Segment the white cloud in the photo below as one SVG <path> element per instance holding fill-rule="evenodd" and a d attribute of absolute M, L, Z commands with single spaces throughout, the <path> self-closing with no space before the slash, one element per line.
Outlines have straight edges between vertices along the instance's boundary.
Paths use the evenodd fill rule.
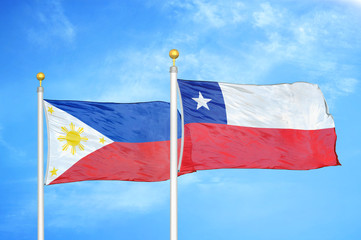
<path fill-rule="evenodd" d="M 165 5 L 165 9 L 175 9 L 179 8 L 183 11 L 187 11 L 187 15 L 191 17 L 186 19 L 190 19 L 195 23 L 199 23 L 203 24 L 206 28 L 210 27 L 219 28 L 223 27 L 229 24 L 237 24 L 244 21 L 244 4 L 239 1 L 217 1 L 195 0 L 188 0 L 184 1 L 178 0 L 171 1 L 167 1 Z M 178 15 L 181 16 L 181 14 Z"/>
<path fill-rule="evenodd" d="M 201 221 L 205 221 L 205 224 L 210 227 L 219 225 L 219 219 L 222 219 L 223 224 L 235 226 L 245 219 L 258 219 L 262 217 L 274 215 L 278 211 L 287 209 L 291 207 L 285 199 L 284 204 L 273 204 L 279 199 L 274 193 L 286 192 L 293 188 L 294 184 L 286 181 L 270 183 L 255 181 L 240 180 L 239 173 L 231 174 L 232 170 L 219 170 L 215 171 L 199 171 L 197 174 L 198 178 L 196 182 L 193 182 L 191 188 L 184 188 L 180 187 L 180 194 L 193 197 L 189 199 L 181 198 L 181 204 L 183 211 L 186 209 L 191 212 L 196 208 L 200 215 L 205 212 L 207 213 L 205 218 L 200 217 Z M 239 212 L 243 218 L 236 217 Z M 235 224 L 234 221 L 241 221 Z M 262 204 L 262 208 L 258 207 Z"/>
<path fill-rule="evenodd" d="M 212 26 L 217 27 L 222 27 L 228 24 L 240 23 L 244 19 L 240 13 L 243 9 L 243 4 L 239 2 L 232 2 L 228 5 L 224 4 L 224 2 L 221 6 L 218 2 L 212 3 L 200 0 L 196 0 L 193 2 L 197 10 L 194 16 L 193 20 L 208 23 Z"/>
<path fill-rule="evenodd" d="M 20 239 L 20 233 L 22 233 L 27 229 L 34 227 L 32 220 L 36 220 L 37 212 L 37 201 L 33 198 L 33 194 L 29 195 L 23 195 L 25 191 L 22 191 L 22 198 L 16 198 L 12 197 L 11 199 L 15 201 L 8 205 L 9 201 L 1 202 L 6 205 L 1 209 L 4 210 L 0 212 L 0 233 L 9 233 L 16 238 Z M 25 182 L 20 180 L 19 182 L 15 181 L 8 182 L 5 184 L 13 184 L 11 183 L 20 184 Z M 6 200 L 10 199 L 9 196 L 4 195 L 4 199 Z M 31 183 L 36 185 L 36 181 L 34 182 Z M 20 185 L 13 185 L 16 186 L 22 186 Z M 12 194 L 11 192 L 7 194 Z"/>
<path fill-rule="evenodd" d="M 355 6 L 361 7 L 361 0 L 332 0 L 330 1 L 335 1 L 343 3 L 351 4 Z"/>
<path fill-rule="evenodd" d="M 303 81 L 316 81 L 333 77 L 338 74 L 338 79 L 342 79 L 346 72 L 344 64 L 337 54 L 333 54 L 332 49 L 336 46 L 340 48 L 351 49 L 361 38 L 354 27 L 354 18 L 337 9 L 330 8 L 326 10 L 311 9 L 300 15 L 288 9 L 265 2 L 258 5 L 229 0 L 224 2 L 197 0 L 190 0 L 182 1 L 175 0 L 164 3 L 159 3 L 163 10 L 170 11 L 169 15 L 176 16 L 182 21 L 174 21 L 176 33 L 170 31 L 168 36 L 164 35 L 158 36 L 151 41 L 148 48 L 140 49 L 119 49 L 108 54 L 103 68 L 99 68 L 100 76 L 104 76 L 102 89 L 105 90 L 98 100 L 127 102 L 132 101 L 169 100 L 169 79 L 168 68 L 170 61 L 167 49 L 162 46 L 171 44 L 180 50 L 180 56 L 177 60 L 180 78 L 212 80 L 227 82 L 250 83 L 264 83 L 267 76 L 274 68 L 284 64 L 291 64 L 303 70 L 303 74 L 308 77 Z M 242 45 L 245 29 L 253 29 L 261 37 L 255 37 L 256 41 Z M 221 33 L 229 34 L 235 39 L 227 40 Z M 229 33 L 228 25 L 232 25 L 232 34 Z M 207 41 L 213 41 L 208 47 Z M 189 19 L 195 24 L 190 24 Z"/>
<path fill-rule="evenodd" d="M 354 78 L 334 78 L 329 81 L 322 84 L 321 83 L 321 88 L 329 97 L 328 101 L 329 105 L 333 106 L 335 101 L 338 97 L 345 96 L 347 96 L 356 92 L 357 87 L 360 81 Z"/>
<path fill-rule="evenodd" d="M 157 100 L 161 100 L 165 101 L 169 100 L 169 91 L 164 91 L 164 89 L 169 89 L 169 71 L 167 66 L 171 67 L 171 60 L 168 55 L 168 50 L 156 48 L 151 48 L 139 50 L 127 49 L 129 50 L 118 50 L 106 56 L 105 62 L 105 66 L 99 70 L 103 79 L 99 79 L 103 86 L 103 94 L 97 99 L 103 101 L 126 102 L 137 102 Z"/>
<path fill-rule="evenodd" d="M 345 97 L 355 93 L 359 83 L 359 80 L 358 80 L 354 78 L 347 78 L 337 77 L 336 75 L 336 77 L 328 79 L 329 80 L 324 82 L 320 84 L 319 84 L 322 91 L 327 97 L 326 98 L 329 109 L 333 109 L 335 108 L 336 103 L 337 99 L 341 97 Z"/>
<path fill-rule="evenodd" d="M 156 210 L 160 207 L 164 206 L 169 199 L 169 182 L 142 183 L 128 182 L 106 181 L 100 182 L 83 182 L 49 186 L 45 188 L 45 210 L 48 211 L 47 225 L 52 227 L 67 228 L 73 228 L 95 226 L 100 222 L 113 217 L 117 217 L 131 213 L 133 217 L 140 214 L 145 214 Z"/>
<path fill-rule="evenodd" d="M 338 82 L 338 86 L 341 91 L 346 94 L 349 94 L 354 93 L 359 81 L 357 79 L 351 78 L 343 78 Z"/>
<path fill-rule="evenodd" d="M 118 49 L 109 53 L 104 57 L 103 66 L 99 66 L 97 59 L 92 76 L 99 76 L 98 81 L 91 84 L 97 84 L 101 94 L 95 99 L 90 100 L 125 102 L 160 100 L 169 101 L 169 78 L 168 67 L 172 64 L 168 54 L 169 48 L 163 47 L 170 45 L 179 49 L 181 55 L 177 61 L 179 69 L 178 77 L 186 79 L 198 79 L 240 83 L 263 83 L 271 81 L 279 81 L 283 76 L 270 76 L 269 72 L 282 65 L 291 65 L 300 70 L 305 77 L 304 81 L 311 81 L 319 84 L 326 80 L 334 84 L 333 88 L 337 88 L 338 82 L 345 78 L 355 79 L 352 73 L 356 72 L 354 66 L 345 63 L 338 53 L 333 53 L 334 48 L 348 50 L 353 49 L 361 43 L 361 36 L 357 31 L 354 23 L 355 19 L 338 9 L 330 8 L 326 10 L 311 9 L 300 15 L 288 9 L 275 6 L 267 1 L 256 6 L 237 1 L 215 2 L 199 0 L 192 0 L 182 1 L 174 0 L 161 5 L 167 10 L 172 10 L 170 16 L 176 12 L 182 20 L 174 22 L 176 31 L 170 31 L 168 35 L 160 35 L 149 41 L 149 47 L 138 49 Z M 245 29 L 256 31 L 255 40 L 244 45 Z M 221 34 L 229 34 L 233 39 L 229 40 Z M 233 26 L 230 33 L 228 27 L 229 23 Z M 195 24 L 191 24 L 186 19 L 190 19 Z M 212 40 L 212 44 L 206 44 Z"/>
<path fill-rule="evenodd" d="M 349 64 L 342 58 L 346 53 L 340 54 L 340 51 L 351 51 L 360 50 L 361 36 L 355 27 L 356 18 L 352 15 L 332 8 L 328 10 L 312 10 L 300 16 L 298 16 L 284 9 L 278 9 L 268 3 L 260 5 L 264 11 L 254 13 L 256 25 L 264 31 L 267 40 L 256 42 L 250 50 L 247 59 L 249 74 L 257 81 L 275 67 L 284 64 L 291 64 L 296 67 L 302 69 L 302 74 L 307 77 L 304 81 L 310 81 L 322 84 L 324 90 L 332 95 L 332 101 L 341 96 L 345 96 L 353 93 L 358 81 L 354 78 L 345 78 L 345 76 L 351 76 L 357 73 L 355 66 Z M 257 72 L 255 67 L 260 65 Z M 283 23 L 278 26 L 277 23 Z"/>
<path fill-rule="evenodd" d="M 54 38 L 63 40 L 68 43 L 73 42 L 76 34 L 75 28 L 68 18 L 65 14 L 60 0 L 52 0 L 48 1 L 39 3 L 35 12 L 38 23 L 35 27 L 30 28 L 28 31 L 28 38 L 32 41 L 39 44 L 44 45 L 48 45 Z"/>
<path fill-rule="evenodd" d="M 73 228 L 77 229 L 84 228 L 94 228 L 101 226 L 100 222 L 108 222 L 112 219 L 125 219 L 136 218 L 140 215 L 146 215 L 163 208 L 169 204 L 169 182 L 155 182 L 151 183 L 137 182 L 107 181 L 93 181 L 45 186 L 44 191 L 44 200 L 45 228 Z M 22 232 L 29 228 L 34 226 L 34 219 L 36 223 L 37 209 L 37 200 L 32 195 L 27 197 L 19 198 L 11 204 L 11 207 L 4 212 L 0 214 L 0 232 Z M 10 181 L 6 184 L 22 184 L 28 181 L 36 184 L 36 179 L 27 179 L 18 181 Z"/>
<path fill-rule="evenodd" d="M 260 5 L 262 9 L 262 11 L 257 11 L 253 13 L 253 15 L 255 22 L 255 26 L 259 27 L 263 27 L 271 25 L 277 25 L 281 24 L 281 20 L 283 19 L 282 13 L 276 9 L 274 8 L 267 2 L 268 3 L 263 3 Z"/>

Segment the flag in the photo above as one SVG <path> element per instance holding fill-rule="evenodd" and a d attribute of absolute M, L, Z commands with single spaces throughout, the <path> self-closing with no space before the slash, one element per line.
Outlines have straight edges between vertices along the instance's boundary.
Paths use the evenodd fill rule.
<path fill-rule="evenodd" d="M 48 161 L 45 185 L 88 180 L 115 180 L 138 181 L 160 181 L 169 179 L 170 115 L 170 104 L 165 102 L 151 102 L 127 104 L 74 101 L 44 100 L 44 105 L 46 114 L 48 134 Z M 180 126 L 177 133 L 181 136 Z"/>
<path fill-rule="evenodd" d="M 333 118 L 328 112 L 328 108 L 322 93 L 317 85 L 303 82 L 299 82 L 291 84 L 263 85 L 243 85 L 213 82 L 178 80 L 183 108 L 184 124 L 184 148 L 182 166 L 182 170 L 199 170 L 229 168 L 250 168 L 303 170 L 319 168 L 329 166 L 340 165 L 335 150 L 336 136 Z"/>

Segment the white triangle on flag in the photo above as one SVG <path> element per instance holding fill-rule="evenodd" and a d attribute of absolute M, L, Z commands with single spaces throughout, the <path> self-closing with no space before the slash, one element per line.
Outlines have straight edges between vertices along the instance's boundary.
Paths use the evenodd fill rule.
<path fill-rule="evenodd" d="M 49 184 L 60 176 L 67 170 L 81 159 L 93 152 L 113 142 L 112 140 L 77 118 L 62 110 L 45 101 L 44 102 L 44 106 L 47 120 L 48 146 L 48 156 L 47 169 L 45 183 L 47 185 Z"/>

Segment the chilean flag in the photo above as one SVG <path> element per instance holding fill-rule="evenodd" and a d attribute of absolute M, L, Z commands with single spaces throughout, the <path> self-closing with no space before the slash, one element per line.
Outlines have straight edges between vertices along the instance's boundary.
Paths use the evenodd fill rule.
<path fill-rule="evenodd" d="M 149 181 L 160 181 L 169 179 L 170 131 L 170 104 L 165 102 L 151 102 L 127 104 L 73 101 L 43 100 L 46 114 L 48 134 L 48 162 L 45 185 L 88 180 L 104 180 Z M 177 134 L 181 135 L 180 125 Z"/>
<path fill-rule="evenodd" d="M 291 84 L 265 85 L 242 85 L 213 82 L 178 80 L 181 96 L 184 120 L 184 150 L 181 170 L 187 171 L 227 168 L 251 168 L 274 169 L 307 170 L 330 166 L 340 165 L 335 151 L 336 137 L 334 121 L 328 110 L 323 94 L 317 85 L 303 82 L 299 82 Z"/>

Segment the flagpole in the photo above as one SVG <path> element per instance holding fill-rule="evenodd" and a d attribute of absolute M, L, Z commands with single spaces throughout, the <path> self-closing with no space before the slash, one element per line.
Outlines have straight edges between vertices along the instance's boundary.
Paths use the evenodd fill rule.
<path fill-rule="evenodd" d="M 177 153 L 177 121 L 178 117 L 177 108 L 177 74 L 178 70 L 175 64 L 175 59 L 179 56 L 179 52 L 175 49 L 173 49 L 169 52 L 169 56 L 173 59 L 173 66 L 170 67 L 170 83 L 171 81 L 170 93 L 171 97 L 170 98 L 170 144 L 170 240 L 177 240 L 178 236 L 178 225 L 177 202 L 177 178 L 178 174 Z"/>
<path fill-rule="evenodd" d="M 41 71 L 36 76 L 39 81 L 40 81 L 40 85 L 37 89 L 38 105 L 38 240 L 44 240 L 44 175 L 43 177 L 44 171 L 44 162 L 43 147 L 44 143 L 43 126 L 43 94 L 44 90 L 41 85 L 43 80 L 44 80 L 45 76 Z"/>

